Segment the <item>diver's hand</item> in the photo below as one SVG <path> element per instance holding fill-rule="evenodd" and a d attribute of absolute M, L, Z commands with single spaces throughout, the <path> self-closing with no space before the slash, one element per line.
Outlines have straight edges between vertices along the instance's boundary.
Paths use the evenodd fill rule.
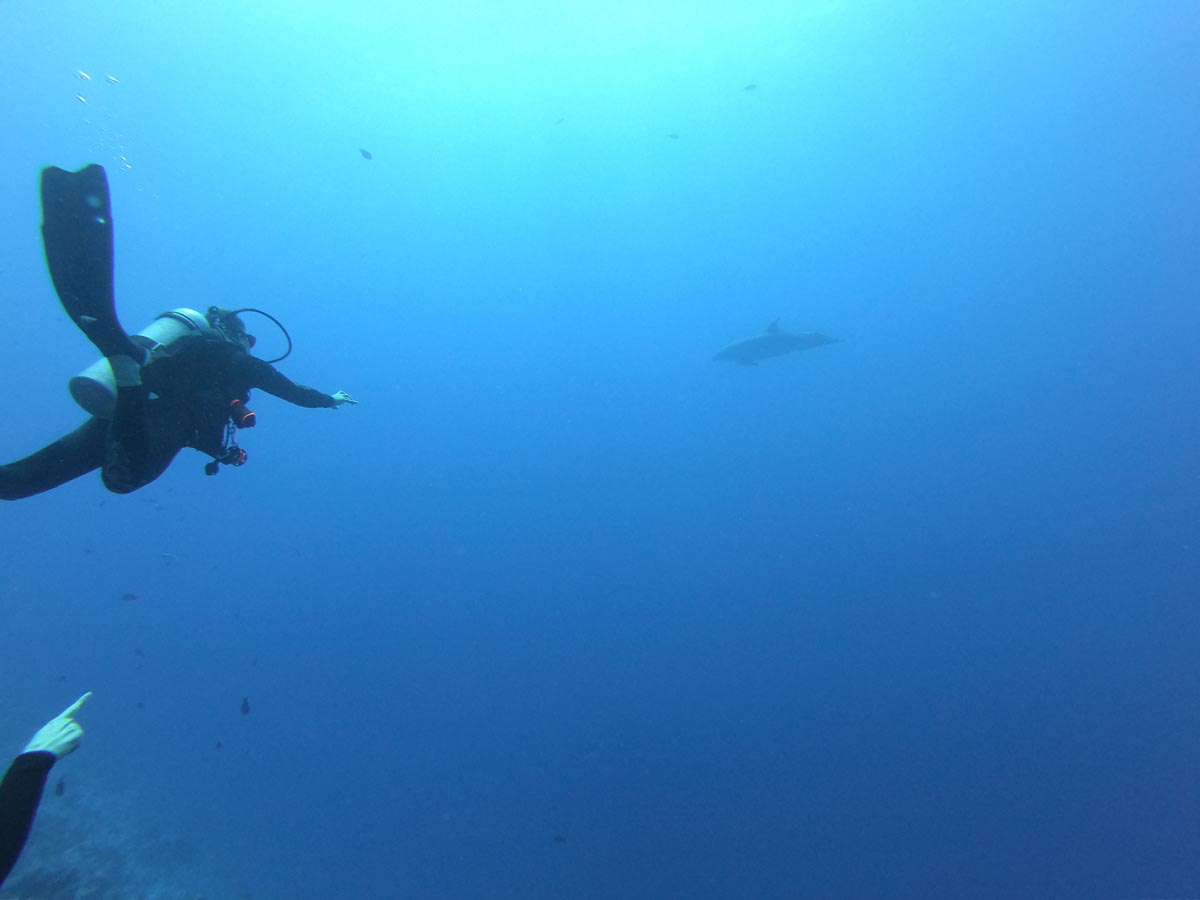
<path fill-rule="evenodd" d="M 335 408 L 344 404 L 357 405 L 357 401 L 345 392 L 340 390 L 335 393 L 332 396 L 335 402 Z"/>
<path fill-rule="evenodd" d="M 83 729 L 72 717 L 93 694 L 89 691 L 82 696 L 64 711 L 41 728 L 33 737 L 22 752 L 43 751 L 52 752 L 58 759 L 68 755 L 76 749 L 83 737 Z"/>

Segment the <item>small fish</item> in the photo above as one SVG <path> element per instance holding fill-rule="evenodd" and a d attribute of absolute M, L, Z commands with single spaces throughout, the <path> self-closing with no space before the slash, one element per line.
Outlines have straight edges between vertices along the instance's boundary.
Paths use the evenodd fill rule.
<path fill-rule="evenodd" d="M 80 94 L 76 94 L 75 97 L 77 101 L 81 103 L 86 105 L 88 102 L 84 96 Z"/>
<path fill-rule="evenodd" d="M 250 712 L 250 705 L 248 701 L 248 698 L 244 698 L 240 708 L 242 716 L 248 715 Z"/>
<path fill-rule="evenodd" d="M 127 602 L 133 602 L 139 600 L 139 595 L 135 593 L 131 592 L 125 592 L 121 597 L 122 601 Z"/>
<path fill-rule="evenodd" d="M 145 705 L 143 701 L 138 701 L 136 704 L 136 708 L 140 710 L 144 709 Z"/>
<path fill-rule="evenodd" d="M 219 750 L 223 748 L 223 743 L 221 740 L 217 740 L 215 745 L 215 749 Z"/>
<path fill-rule="evenodd" d="M 363 158 L 367 160 L 373 160 L 373 155 L 368 150 L 360 148 L 359 151 Z"/>
<path fill-rule="evenodd" d="M 746 85 L 741 89 L 744 91 L 751 91 L 756 90 L 757 86 L 754 82 Z"/>
<path fill-rule="evenodd" d="M 55 795 L 59 797 L 63 796 L 65 792 L 65 778 L 61 777 L 56 783 L 55 790 Z"/>
<path fill-rule="evenodd" d="M 72 74 L 78 79 L 86 81 L 92 81 L 91 75 L 82 70 L 77 70 Z"/>
<path fill-rule="evenodd" d="M 110 74 L 105 76 L 105 80 L 109 83 L 115 85 L 119 84 L 119 80 L 114 76 Z"/>
<path fill-rule="evenodd" d="M 553 124 L 556 126 L 561 125 L 565 121 L 565 117 L 559 117 Z"/>
<path fill-rule="evenodd" d="M 554 843 L 558 844 L 562 844 L 567 842 L 567 837 L 561 833 L 559 834 L 555 834 L 553 838 Z"/>
<path fill-rule="evenodd" d="M 680 134 L 673 132 L 666 134 L 669 139 L 676 140 L 680 139 Z"/>

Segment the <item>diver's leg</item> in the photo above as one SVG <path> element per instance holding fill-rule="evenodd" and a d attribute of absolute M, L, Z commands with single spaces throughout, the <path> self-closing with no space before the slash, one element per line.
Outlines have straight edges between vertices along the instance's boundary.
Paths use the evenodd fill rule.
<path fill-rule="evenodd" d="M 150 399 L 145 386 L 118 387 L 115 413 L 108 430 L 107 450 L 102 471 L 102 480 L 108 489 L 116 493 L 130 493 L 157 479 L 186 444 L 184 425 L 172 406 L 161 399 Z"/>
<path fill-rule="evenodd" d="M 7 500 L 21 499 L 44 492 L 76 478 L 101 466 L 105 457 L 106 434 L 110 423 L 93 417 L 72 432 L 26 458 L 0 467 L 0 499 Z"/>
<path fill-rule="evenodd" d="M 121 326 L 115 311 L 113 283 L 113 225 L 107 180 L 103 167 L 90 165 L 74 173 L 50 166 L 42 171 L 43 240 L 46 258 L 56 291 L 68 315 L 106 357 L 128 357 L 138 363 L 144 362 L 145 351 L 132 341 Z"/>

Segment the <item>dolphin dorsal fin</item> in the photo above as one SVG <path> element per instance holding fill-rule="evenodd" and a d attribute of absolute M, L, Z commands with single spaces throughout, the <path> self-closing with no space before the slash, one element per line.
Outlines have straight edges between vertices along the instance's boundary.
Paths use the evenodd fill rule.
<path fill-rule="evenodd" d="M 778 317 L 770 323 L 766 328 L 766 333 L 771 334 L 778 334 L 781 330 L 779 323 L 779 319 Z"/>

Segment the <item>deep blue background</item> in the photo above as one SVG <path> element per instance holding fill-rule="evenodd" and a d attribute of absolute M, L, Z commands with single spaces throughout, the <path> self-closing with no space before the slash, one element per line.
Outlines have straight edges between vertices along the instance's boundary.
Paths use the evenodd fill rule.
<path fill-rule="evenodd" d="M 94 356 L 56 302 L 41 257 L 36 173 L 42 165 L 105 164 L 115 203 L 119 311 L 131 329 L 172 305 L 261 305 L 287 322 L 298 348 L 281 368 L 298 381 L 359 398 L 356 409 L 305 411 L 259 395 L 248 466 L 207 480 L 190 451 L 157 483 L 130 497 L 107 495 L 95 476 L 1 510 L 0 740 L 14 752 L 47 717 L 90 688 L 85 748 L 60 766 L 75 791 L 124 811 L 105 832 L 157 823 L 195 845 L 216 883 L 241 883 L 259 897 L 779 898 L 801 896 L 1191 896 L 1200 888 L 1200 467 L 1200 353 L 1200 19 L 1194 3 L 615 2 L 519 3 L 266 4 L 0 3 L 0 58 L 5 59 L 0 232 L 6 397 L 0 457 L 21 457 L 81 420 L 62 384 Z M 793 330 L 824 330 L 846 342 L 745 370 L 710 362 L 712 352 L 779 317 Z"/>

